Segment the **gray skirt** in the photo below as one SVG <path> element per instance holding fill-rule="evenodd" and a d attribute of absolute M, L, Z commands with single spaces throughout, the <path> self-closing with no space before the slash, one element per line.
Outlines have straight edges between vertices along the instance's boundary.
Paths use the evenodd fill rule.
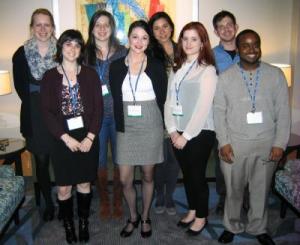
<path fill-rule="evenodd" d="M 156 101 L 140 101 L 136 103 L 142 106 L 142 117 L 128 117 L 128 105 L 132 105 L 132 102 L 123 102 L 125 132 L 117 132 L 116 149 L 116 163 L 122 165 L 144 165 L 155 164 L 163 162 L 163 122 L 161 114 Z"/>

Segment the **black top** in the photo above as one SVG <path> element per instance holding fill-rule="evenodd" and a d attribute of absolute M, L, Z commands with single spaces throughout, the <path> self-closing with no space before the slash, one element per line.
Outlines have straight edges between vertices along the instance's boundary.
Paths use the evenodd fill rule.
<path fill-rule="evenodd" d="M 125 56 L 111 63 L 109 74 L 110 85 L 114 103 L 114 115 L 116 123 L 116 130 L 124 133 L 124 115 L 123 106 L 122 85 L 128 71 L 128 68 L 125 64 Z M 156 96 L 156 100 L 163 117 L 164 113 L 163 112 L 164 104 L 166 99 L 167 85 L 167 75 L 163 63 L 157 59 L 147 56 L 147 64 L 145 72 L 150 79 Z"/>
<path fill-rule="evenodd" d="M 39 81 L 36 80 L 32 75 L 28 64 L 25 55 L 24 46 L 21 46 L 14 54 L 12 59 L 13 65 L 13 76 L 14 84 L 16 91 L 22 102 L 21 106 L 20 119 L 20 130 L 24 138 L 32 136 L 32 124 L 30 115 L 30 93 L 29 84 L 31 83 L 39 85 Z"/>

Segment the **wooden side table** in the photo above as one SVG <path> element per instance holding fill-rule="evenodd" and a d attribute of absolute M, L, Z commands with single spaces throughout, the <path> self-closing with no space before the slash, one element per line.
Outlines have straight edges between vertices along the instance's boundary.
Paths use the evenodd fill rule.
<path fill-rule="evenodd" d="M 10 164 L 15 163 L 16 175 L 18 175 L 23 176 L 22 163 L 21 159 L 21 155 L 25 150 L 25 141 L 22 139 L 9 138 L 7 139 L 0 139 L 0 160 L 4 158 L 4 164 Z"/>

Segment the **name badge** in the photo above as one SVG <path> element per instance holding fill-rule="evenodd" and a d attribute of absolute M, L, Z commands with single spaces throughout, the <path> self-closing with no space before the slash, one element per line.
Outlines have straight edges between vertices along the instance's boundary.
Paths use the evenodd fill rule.
<path fill-rule="evenodd" d="M 175 116 L 183 116 L 183 112 L 182 105 L 178 104 L 179 105 L 175 105 L 173 108 L 172 114 Z"/>
<path fill-rule="evenodd" d="M 142 115 L 141 109 L 141 105 L 128 105 L 128 116 L 133 117 L 141 117 Z"/>
<path fill-rule="evenodd" d="M 107 85 L 102 85 L 102 95 L 105 96 L 109 94 L 109 91 Z"/>
<path fill-rule="evenodd" d="M 67 124 L 68 128 L 70 131 L 76 129 L 82 128 L 84 127 L 83 122 L 82 116 L 77 116 L 79 117 L 75 117 L 73 118 L 67 119 Z"/>
<path fill-rule="evenodd" d="M 263 123 L 263 117 L 262 112 L 257 112 L 251 113 L 253 112 L 248 112 L 247 115 L 247 123 L 250 124 L 259 124 Z"/>

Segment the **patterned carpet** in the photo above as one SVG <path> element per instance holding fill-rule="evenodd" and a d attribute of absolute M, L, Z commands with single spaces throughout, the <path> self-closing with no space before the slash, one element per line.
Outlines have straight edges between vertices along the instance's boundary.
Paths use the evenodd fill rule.
<path fill-rule="evenodd" d="M 151 213 L 153 232 L 152 238 L 144 239 L 140 237 L 140 228 L 134 231 L 133 235 L 128 238 L 120 238 L 119 233 L 126 221 L 127 216 L 120 220 L 112 220 L 104 222 L 98 218 L 98 210 L 99 200 L 96 194 L 93 200 L 92 205 L 90 221 L 90 230 L 91 238 L 89 244 L 106 245 L 133 245 L 142 243 L 146 245 L 181 245 L 186 244 L 191 245 L 198 244 L 208 245 L 218 244 L 217 239 L 223 230 L 221 217 L 216 215 L 214 211 L 216 204 L 217 196 L 215 192 L 215 188 L 214 183 L 210 183 L 210 209 L 209 224 L 201 235 L 191 238 L 186 236 L 184 230 L 177 227 L 176 224 L 186 210 L 186 205 L 184 189 L 179 183 L 174 196 L 176 202 L 178 214 L 174 216 L 169 216 L 166 214 L 159 215 Z M 0 244 L 10 245 L 21 244 L 54 245 L 66 244 L 64 231 L 61 223 L 57 220 L 48 223 L 44 223 L 40 221 L 38 209 L 34 206 L 34 200 L 30 191 L 27 196 L 27 201 L 21 211 L 21 225 L 16 227 L 12 224 L 10 229 Z M 274 237 L 276 244 L 287 245 L 293 245 L 300 244 L 300 219 L 289 210 L 285 219 L 279 218 L 279 201 L 276 196 L 270 195 L 269 204 L 269 233 Z M 258 244 L 255 238 L 246 234 L 242 234 L 235 237 L 233 244 L 253 245 Z"/>

